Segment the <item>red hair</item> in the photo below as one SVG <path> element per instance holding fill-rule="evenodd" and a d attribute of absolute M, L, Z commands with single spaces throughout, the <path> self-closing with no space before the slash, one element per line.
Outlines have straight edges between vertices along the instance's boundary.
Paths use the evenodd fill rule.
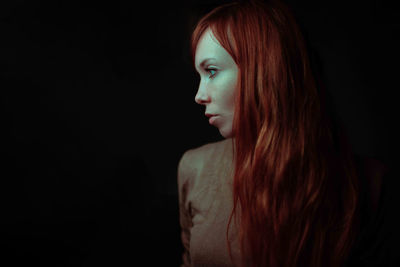
<path fill-rule="evenodd" d="M 333 120 L 329 118 L 324 99 L 323 88 L 318 85 L 311 70 L 305 41 L 289 7 L 278 1 L 242 1 L 223 5 L 214 9 L 199 21 L 192 35 L 192 56 L 194 61 L 196 48 L 200 38 L 206 29 L 210 28 L 219 42 L 232 57 L 239 68 L 238 89 L 235 101 L 235 112 L 233 124 L 234 160 L 235 169 L 233 185 L 234 206 L 228 228 L 234 215 L 238 215 L 242 262 L 244 266 L 267 266 L 271 267 L 292 266 L 341 266 L 348 257 L 359 228 L 358 213 L 358 179 L 350 147 L 345 139 L 335 131 Z"/>

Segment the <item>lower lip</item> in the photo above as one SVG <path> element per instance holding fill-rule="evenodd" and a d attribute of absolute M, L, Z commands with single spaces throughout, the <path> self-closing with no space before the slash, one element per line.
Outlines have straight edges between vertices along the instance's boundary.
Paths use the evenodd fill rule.
<path fill-rule="evenodd" d="M 213 124 L 215 121 L 217 117 L 218 116 L 213 116 L 209 118 L 209 124 Z"/>

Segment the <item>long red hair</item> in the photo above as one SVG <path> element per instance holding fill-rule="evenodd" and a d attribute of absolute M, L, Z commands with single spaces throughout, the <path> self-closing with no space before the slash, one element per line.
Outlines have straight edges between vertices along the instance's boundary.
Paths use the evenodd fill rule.
<path fill-rule="evenodd" d="M 196 26 L 191 39 L 193 63 L 197 44 L 204 31 L 210 27 L 217 40 L 233 58 L 239 69 L 238 84 L 233 125 L 234 164 L 235 168 L 233 187 L 234 207 L 229 222 L 238 214 L 242 265 L 278 267 L 287 266 L 341 266 L 349 255 L 359 228 L 358 213 L 358 179 L 350 147 L 344 137 L 337 132 L 327 110 L 323 89 L 315 79 L 311 69 L 305 41 L 289 7 L 278 1 L 239 1 L 219 6 L 203 17 Z"/>

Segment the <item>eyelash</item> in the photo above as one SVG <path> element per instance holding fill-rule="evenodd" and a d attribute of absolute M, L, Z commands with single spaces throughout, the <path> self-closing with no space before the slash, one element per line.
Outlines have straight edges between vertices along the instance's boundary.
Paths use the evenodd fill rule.
<path fill-rule="evenodd" d="M 210 79 L 214 78 L 217 72 L 217 69 L 211 68 L 206 68 L 205 70 L 209 73 L 210 73 L 209 79 L 210 77 Z M 215 71 L 215 73 L 213 74 L 211 74 L 211 71 Z"/>

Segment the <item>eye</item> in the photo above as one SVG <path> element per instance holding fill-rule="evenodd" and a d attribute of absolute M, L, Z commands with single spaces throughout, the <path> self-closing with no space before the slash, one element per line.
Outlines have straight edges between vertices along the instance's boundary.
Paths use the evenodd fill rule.
<path fill-rule="evenodd" d="M 208 77 L 212 79 L 216 74 L 217 70 L 218 69 L 213 68 L 208 68 L 204 69 L 211 75 Z"/>

